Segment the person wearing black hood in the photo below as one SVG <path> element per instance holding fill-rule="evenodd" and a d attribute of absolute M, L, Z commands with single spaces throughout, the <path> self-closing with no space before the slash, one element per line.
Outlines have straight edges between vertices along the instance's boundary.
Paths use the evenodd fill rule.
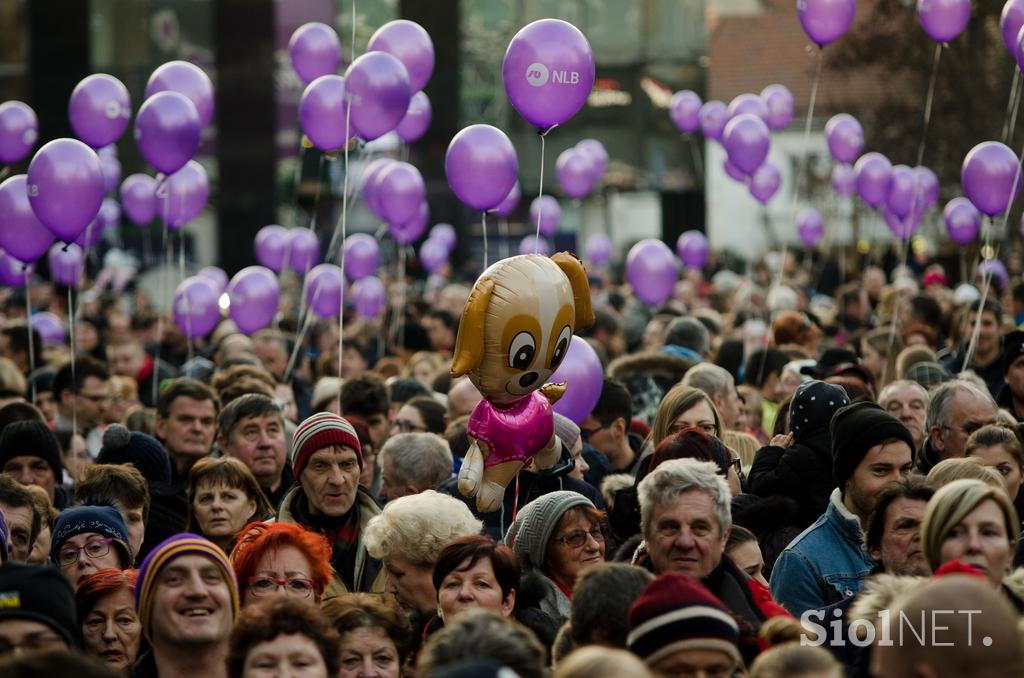
<path fill-rule="evenodd" d="M 1003 337 L 1003 385 L 996 398 L 997 405 L 1001 408 L 1008 410 L 1019 421 L 1024 419 L 1024 331 L 1014 330 Z"/>
<path fill-rule="evenodd" d="M 63 468 L 61 460 L 60 448 L 57 438 L 43 422 L 36 420 L 15 421 L 4 428 L 0 440 L 0 471 L 9 475 L 23 485 L 37 485 L 46 491 L 52 504 L 59 510 L 65 508 L 70 503 L 68 495 L 61 485 L 63 481 Z"/>
<path fill-rule="evenodd" d="M 829 424 L 835 412 L 849 403 L 849 398 L 841 387 L 816 380 L 800 384 L 794 395 L 789 412 L 789 433 L 773 437 L 770 444 L 759 449 L 748 474 L 748 488 L 751 493 L 763 497 L 779 494 L 795 498 L 800 506 L 796 521 L 801 529 L 808 526 L 824 513 L 831 493 L 834 488 L 832 446 Z"/>

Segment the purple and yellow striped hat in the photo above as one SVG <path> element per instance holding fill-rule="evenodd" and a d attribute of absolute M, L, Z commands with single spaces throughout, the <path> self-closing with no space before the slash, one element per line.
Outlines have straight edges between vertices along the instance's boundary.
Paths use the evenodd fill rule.
<path fill-rule="evenodd" d="M 136 609 L 146 637 L 150 639 L 153 600 L 161 572 L 167 565 L 180 556 L 189 555 L 197 555 L 207 557 L 216 565 L 230 592 L 232 619 L 237 617 L 239 606 L 238 589 L 233 570 L 226 555 L 222 549 L 204 537 L 190 533 L 180 533 L 165 540 L 151 551 L 138 569 L 137 584 L 135 589 Z"/>

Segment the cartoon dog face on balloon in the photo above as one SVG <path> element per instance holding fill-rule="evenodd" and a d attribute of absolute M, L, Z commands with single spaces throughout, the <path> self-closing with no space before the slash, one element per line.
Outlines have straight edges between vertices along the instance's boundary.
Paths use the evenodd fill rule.
<path fill-rule="evenodd" d="M 569 253 L 559 253 L 551 257 L 536 254 L 522 255 L 499 261 L 487 269 L 476 282 L 462 313 L 451 370 L 452 378 L 466 375 L 484 396 L 471 415 L 468 430 L 472 443 L 459 474 L 459 489 L 466 497 L 476 497 L 480 511 L 495 511 L 502 502 L 507 485 L 531 457 L 539 469 L 552 466 L 560 457 L 560 445 L 554 435 L 551 405 L 562 395 L 566 386 L 545 384 L 567 354 L 573 333 L 590 325 L 594 322 L 585 270 L 579 260 Z"/>

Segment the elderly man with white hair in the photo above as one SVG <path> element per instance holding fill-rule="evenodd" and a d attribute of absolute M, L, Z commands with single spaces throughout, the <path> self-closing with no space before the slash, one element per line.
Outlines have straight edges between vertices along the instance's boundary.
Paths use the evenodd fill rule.
<path fill-rule="evenodd" d="M 926 436 L 926 416 L 930 398 L 926 389 L 917 382 L 909 380 L 898 380 L 890 383 L 883 388 L 877 400 L 880 406 L 903 423 L 911 433 L 915 444 L 915 450 L 920 450 L 924 444 Z"/>
<path fill-rule="evenodd" d="M 398 434 L 389 438 L 380 451 L 381 479 L 380 498 L 384 501 L 389 501 L 435 488 L 451 477 L 453 470 L 453 458 L 447 441 L 437 434 L 416 432 Z"/>
<path fill-rule="evenodd" d="M 964 379 L 955 379 L 942 384 L 933 391 L 928 405 L 926 425 L 927 438 L 917 458 L 917 469 L 925 475 L 937 464 L 945 459 L 963 457 L 967 440 L 971 434 L 986 425 L 997 423 L 997 406 L 991 395 L 973 383 Z"/>
<path fill-rule="evenodd" d="M 634 556 L 635 563 L 646 567 L 657 575 L 670 572 L 688 575 L 699 580 L 735 614 L 748 622 L 756 630 L 773 613 L 762 608 L 763 601 L 772 601 L 766 588 L 745 575 L 724 553 L 731 526 L 731 494 L 724 478 L 719 475 L 716 464 L 687 458 L 662 462 L 639 483 L 638 493 L 641 515 L 641 529 L 644 539 Z"/>

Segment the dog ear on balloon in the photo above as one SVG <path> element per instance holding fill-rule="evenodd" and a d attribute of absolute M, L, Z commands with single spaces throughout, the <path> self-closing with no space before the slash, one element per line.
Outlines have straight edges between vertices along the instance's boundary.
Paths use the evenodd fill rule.
<path fill-rule="evenodd" d="M 484 330 L 485 316 L 494 287 L 494 280 L 486 279 L 476 283 L 463 310 L 458 330 L 452 364 L 450 370 L 452 378 L 460 377 L 478 367 L 482 362 L 484 350 Z"/>
<path fill-rule="evenodd" d="M 567 277 L 573 290 L 575 312 L 574 331 L 578 331 L 589 327 L 594 323 L 595 319 L 592 308 L 589 287 L 585 269 L 582 263 L 574 254 L 567 252 L 559 252 L 551 257 Z"/>

